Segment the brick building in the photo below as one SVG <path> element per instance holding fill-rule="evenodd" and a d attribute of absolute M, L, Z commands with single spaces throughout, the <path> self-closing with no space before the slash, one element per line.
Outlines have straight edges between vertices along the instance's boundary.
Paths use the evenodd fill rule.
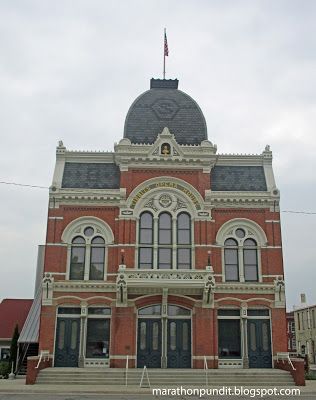
<path fill-rule="evenodd" d="M 3 299 L 0 304 L 0 362 L 5 360 L 9 360 L 10 356 L 10 350 L 11 342 L 13 335 L 15 327 L 18 326 L 19 334 L 24 326 L 26 320 L 33 301 L 32 299 Z"/>
<path fill-rule="evenodd" d="M 57 147 L 55 173 L 50 189 L 39 340 L 39 349 L 49 351 L 53 366 L 99 366 L 124 367 L 128 356 L 131 367 L 182 368 L 203 368 L 205 359 L 209 367 L 270 368 L 276 353 L 287 351 L 286 320 L 279 205 L 279 192 L 275 184 L 272 166 L 272 154 L 268 145 L 260 155 L 217 154 L 217 147 L 208 140 L 206 121 L 197 103 L 189 96 L 178 89 L 178 81 L 152 79 L 150 89 L 138 97 L 130 107 L 125 121 L 124 136 L 114 147 L 114 152 L 84 152 L 67 150 L 61 141 Z"/>

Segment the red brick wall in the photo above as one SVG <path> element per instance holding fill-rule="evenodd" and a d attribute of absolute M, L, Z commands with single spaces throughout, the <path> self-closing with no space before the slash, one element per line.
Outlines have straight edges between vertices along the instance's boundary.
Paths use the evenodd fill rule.
<path fill-rule="evenodd" d="M 285 308 L 276 308 L 271 310 L 272 335 L 273 351 L 274 355 L 278 352 L 287 352 L 287 338 L 286 331 L 287 333 L 286 318 L 286 312 Z"/>

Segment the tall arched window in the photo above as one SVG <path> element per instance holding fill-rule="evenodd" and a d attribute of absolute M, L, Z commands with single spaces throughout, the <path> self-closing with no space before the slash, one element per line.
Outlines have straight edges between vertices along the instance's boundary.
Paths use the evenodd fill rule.
<path fill-rule="evenodd" d="M 153 215 L 149 212 L 143 212 L 140 217 L 139 228 L 139 245 L 140 243 L 139 252 L 139 268 L 144 269 L 151 269 L 153 266 Z"/>
<path fill-rule="evenodd" d="M 185 213 L 179 213 L 177 220 L 177 269 L 191 269 L 191 219 L 189 214 Z"/>
<path fill-rule="evenodd" d="M 66 279 L 75 280 L 105 280 L 106 278 L 108 252 L 108 248 L 114 241 L 114 236 L 110 226 L 104 221 L 93 216 L 84 216 L 73 220 L 64 229 L 61 239 L 63 243 L 67 244 L 67 262 Z"/>
<path fill-rule="evenodd" d="M 244 248 L 243 249 L 243 257 L 244 269 L 245 281 L 258 281 L 258 265 L 257 248 L 257 244 L 255 240 L 251 239 L 246 239 L 243 244 Z"/>
<path fill-rule="evenodd" d="M 84 278 L 85 262 L 85 258 L 86 242 L 84 238 L 80 236 L 76 236 L 72 241 L 71 250 L 70 277 L 70 279 L 75 280 L 83 280 Z"/>
<path fill-rule="evenodd" d="M 102 280 L 104 277 L 104 269 L 105 247 L 105 242 L 103 238 L 98 236 L 94 238 L 93 238 L 91 242 L 90 261 L 90 268 L 89 279 L 92 280 Z"/>
<path fill-rule="evenodd" d="M 238 245 L 237 241 L 231 238 L 230 238 L 225 241 L 224 245 L 225 247 L 224 251 L 225 265 L 225 280 L 228 281 L 239 281 L 239 273 L 238 252 Z"/>
<path fill-rule="evenodd" d="M 222 261 L 223 281 L 263 282 L 261 255 L 261 249 L 268 245 L 268 241 L 265 233 L 261 226 L 254 221 L 244 218 L 238 218 L 227 221 L 223 224 L 218 231 L 216 237 L 216 242 L 222 246 Z"/>
<path fill-rule="evenodd" d="M 139 240 L 138 267 L 141 269 L 190 269 L 192 266 L 192 261 L 191 216 L 186 212 L 180 212 L 175 219 L 169 212 L 164 211 L 158 214 L 156 219 L 150 212 L 145 211 L 140 215 L 139 226 Z"/>
<path fill-rule="evenodd" d="M 172 219 L 169 213 L 164 212 L 159 215 L 158 226 L 158 269 L 171 269 L 173 264 L 172 259 L 173 261 L 172 252 Z"/>

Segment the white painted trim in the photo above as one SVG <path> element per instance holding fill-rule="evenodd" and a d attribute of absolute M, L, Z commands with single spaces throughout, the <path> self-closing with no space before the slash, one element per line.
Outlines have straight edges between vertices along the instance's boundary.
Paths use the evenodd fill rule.
<path fill-rule="evenodd" d="M 187 208 L 191 216 L 198 217 L 198 211 L 203 211 L 205 202 L 203 198 L 196 188 L 191 185 L 185 181 L 181 179 L 173 177 L 167 176 L 161 176 L 146 180 L 140 184 L 131 192 L 126 201 L 127 207 L 130 208 L 134 199 L 139 193 L 139 192 L 144 191 L 144 194 L 142 194 L 133 207 L 135 211 L 135 215 L 139 215 L 144 208 L 144 203 L 149 200 L 148 198 L 153 196 L 156 197 L 160 195 L 168 193 L 173 197 L 175 196 L 181 199 L 187 206 Z M 171 186 L 174 184 L 177 184 L 185 189 L 194 196 L 200 209 L 198 210 L 189 196 L 185 192 L 180 190 L 176 187 Z M 146 189 L 150 186 L 148 185 L 157 185 L 157 186 L 149 190 Z M 164 184 L 168 184 L 165 187 Z"/>
<path fill-rule="evenodd" d="M 111 360 L 113 359 L 114 360 L 122 360 L 120 359 L 126 360 L 128 356 L 128 359 L 131 359 L 136 360 L 137 355 L 112 355 L 108 358 Z"/>
<path fill-rule="evenodd" d="M 85 217 L 80 217 L 72 221 L 67 225 L 62 234 L 62 242 L 67 243 L 71 243 L 72 239 L 76 236 L 82 234 L 76 231 L 82 232 L 86 226 L 91 226 L 97 231 L 97 235 L 103 237 L 107 245 L 114 242 L 114 235 L 110 226 L 104 221 L 99 218 L 92 216 L 83 216 Z"/>
<path fill-rule="evenodd" d="M 192 356 L 192 359 L 195 360 L 204 360 L 206 358 L 208 360 L 218 360 L 218 356 Z"/>

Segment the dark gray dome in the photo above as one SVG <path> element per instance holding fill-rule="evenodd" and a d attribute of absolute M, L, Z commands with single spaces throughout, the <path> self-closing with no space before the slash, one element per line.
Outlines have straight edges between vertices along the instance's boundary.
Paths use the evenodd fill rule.
<path fill-rule="evenodd" d="M 126 117 L 124 131 L 124 137 L 130 139 L 132 143 L 154 143 L 158 135 L 163 131 L 164 127 L 168 127 L 171 133 L 175 135 L 176 140 L 180 144 L 196 145 L 207 139 L 207 130 L 205 118 L 198 104 L 189 96 L 185 93 L 177 89 L 178 85 L 178 80 L 167 80 L 151 79 L 151 88 L 139 96 L 133 103 L 130 108 Z"/>

